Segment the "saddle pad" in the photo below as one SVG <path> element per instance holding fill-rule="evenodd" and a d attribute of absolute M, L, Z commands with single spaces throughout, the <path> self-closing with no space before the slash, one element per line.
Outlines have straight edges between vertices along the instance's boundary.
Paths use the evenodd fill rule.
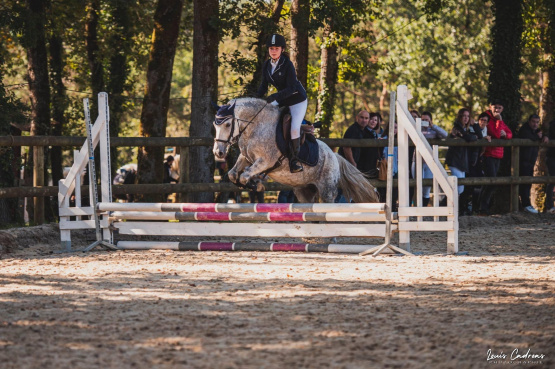
<path fill-rule="evenodd" d="M 305 142 L 301 146 L 298 159 L 304 164 L 311 166 L 316 166 L 318 162 L 319 158 L 319 150 L 318 143 L 315 139 L 313 135 L 306 135 Z M 289 149 L 285 139 L 283 135 L 282 123 L 281 118 L 276 128 L 276 143 L 280 151 L 283 155 L 288 156 Z"/>

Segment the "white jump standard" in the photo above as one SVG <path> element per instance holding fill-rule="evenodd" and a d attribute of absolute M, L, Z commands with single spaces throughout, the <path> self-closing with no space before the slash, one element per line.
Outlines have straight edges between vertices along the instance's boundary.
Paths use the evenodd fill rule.
<path fill-rule="evenodd" d="M 447 231 L 447 253 L 458 253 L 458 214 L 457 177 L 448 177 L 437 156 L 437 147 L 432 148 L 421 134 L 418 120 L 414 121 L 407 108 L 408 91 L 405 86 L 399 86 L 397 95 L 393 91 L 390 122 L 391 130 L 388 153 L 393 153 L 393 130 L 396 113 L 398 125 L 398 173 L 399 207 L 398 213 L 390 212 L 393 175 L 393 156 L 388 157 L 388 183 L 386 203 L 372 204 L 368 203 L 262 204 L 164 203 L 112 203 L 109 163 L 109 120 L 107 94 L 99 93 L 99 116 L 92 128 L 90 136 L 80 151 L 75 153 L 74 163 L 66 179 L 59 181 L 59 204 L 62 247 L 67 251 L 71 251 L 71 229 L 93 229 L 98 227 L 102 240 L 109 244 L 113 243 L 114 231 L 121 235 L 183 236 L 182 242 L 152 241 L 118 241 L 117 249 L 163 249 L 201 251 L 273 251 L 371 253 L 375 256 L 388 248 L 396 252 L 410 255 L 410 231 Z M 423 207 L 419 199 L 416 207 L 409 207 L 408 198 L 409 188 L 408 137 L 415 143 L 417 155 L 417 165 L 425 160 L 434 175 L 434 199 L 432 207 Z M 313 244 L 280 242 L 268 243 L 193 241 L 187 238 L 204 236 L 246 238 L 329 238 L 336 237 L 385 238 L 385 243 L 379 246 L 317 243 Z M 80 177 L 88 161 L 88 143 L 94 148 L 100 142 L 101 184 L 101 199 L 96 206 L 81 207 Z M 393 246 L 390 241 L 394 232 L 399 232 L 400 247 Z M 417 192 L 422 190 L 422 171 L 417 171 Z M 447 206 L 439 206 L 439 195 L 447 197 Z M 72 207 L 69 200 L 74 194 L 76 205 Z M 433 217 L 433 221 L 423 221 L 423 217 Z"/>

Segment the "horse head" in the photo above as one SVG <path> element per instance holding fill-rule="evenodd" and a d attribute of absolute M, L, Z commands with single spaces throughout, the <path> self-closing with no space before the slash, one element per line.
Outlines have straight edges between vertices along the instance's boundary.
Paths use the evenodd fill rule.
<path fill-rule="evenodd" d="M 235 101 L 232 102 L 232 103 L 218 107 L 214 123 L 215 131 L 216 131 L 215 136 L 213 151 L 215 158 L 221 160 L 226 157 L 228 148 L 232 143 L 234 136 L 238 134 L 238 129 L 235 129 L 234 113 Z"/>

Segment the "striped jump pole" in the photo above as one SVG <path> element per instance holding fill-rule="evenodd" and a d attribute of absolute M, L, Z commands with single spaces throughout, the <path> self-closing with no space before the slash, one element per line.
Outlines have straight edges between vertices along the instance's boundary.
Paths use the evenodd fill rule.
<path fill-rule="evenodd" d="M 262 222 L 273 221 L 280 221 L 313 222 L 317 221 L 336 222 L 381 222 L 385 221 L 385 213 L 377 213 L 346 212 L 312 213 L 302 212 L 297 213 L 287 212 L 244 212 L 163 212 L 141 211 L 115 211 L 110 214 L 112 218 L 123 220 L 169 220 L 192 221 L 258 221 Z"/>
<path fill-rule="evenodd" d="M 237 204 L 221 203 L 112 203 L 102 202 L 97 205 L 97 210 L 102 212 L 109 211 L 130 211 L 153 212 L 198 212 L 221 213 L 235 212 L 248 213 L 326 213 L 331 212 L 335 213 L 344 212 L 385 213 L 386 204 L 382 203 L 317 203 L 259 203 L 253 204 L 241 203 Z"/>
<path fill-rule="evenodd" d="M 373 247 L 368 245 L 323 244 L 287 243 L 251 243 L 217 242 L 171 242 L 149 241 L 118 241 L 117 248 L 124 250 L 148 250 L 153 249 L 183 251 L 240 251 L 285 252 L 305 252 L 309 253 L 313 252 L 322 253 L 350 253 L 357 254 Z"/>

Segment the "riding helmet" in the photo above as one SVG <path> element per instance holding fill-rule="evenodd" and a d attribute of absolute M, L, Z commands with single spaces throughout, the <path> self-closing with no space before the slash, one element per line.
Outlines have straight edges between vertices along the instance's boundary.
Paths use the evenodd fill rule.
<path fill-rule="evenodd" d="M 268 39 L 266 45 L 268 47 L 273 47 L 271 46 L 280 47 L 286 48 L 286 43 L 285 39 L 282 35 L 276 34 L 272 34 Z"/>

